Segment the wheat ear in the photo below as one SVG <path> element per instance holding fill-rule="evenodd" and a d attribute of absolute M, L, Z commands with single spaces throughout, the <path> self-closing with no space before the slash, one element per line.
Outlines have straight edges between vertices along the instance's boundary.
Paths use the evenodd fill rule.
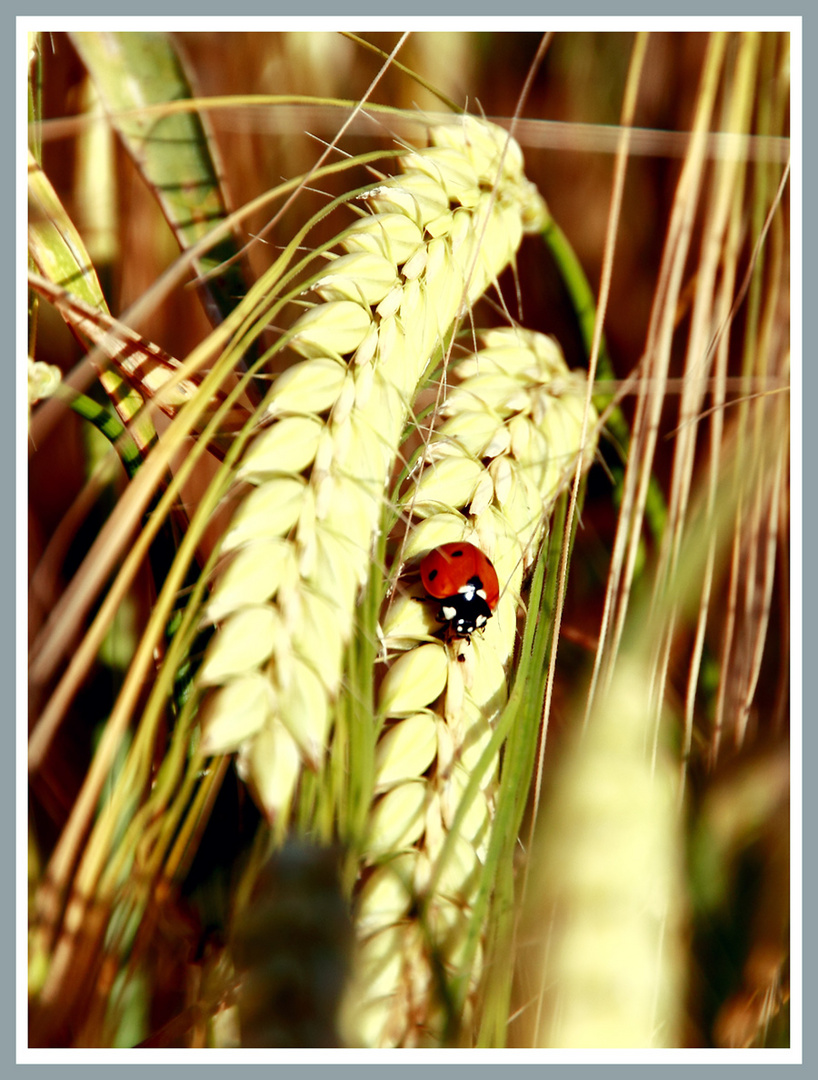
<path fill-rule="evenodd" d="M 199 673 L 199 685 L 210 688 L 202 712 L 203 748 L 210 754 L 238 751 L 239 767 L 270 821 L 287 817 L 303 763 L 318 769 L 328 743 L 334 698 L 341 684 L 343 651 L 352 634 L 356 599 L 368 576 L 387 483 L 417 387 L 450 327 L 513 258 L 525 230 L 541 227 L 545 211 L 542 200 L 523 174 L 520 148 L 501 130 L 471 117 L 430 128 L 431 145 L 402 158 L 403 175 L 383 180 L 364 197 L 374 212 L 358 220 L 342 241 L 343 254 L 332 260 L 314 287 L 323 300 L 308 309 L 292 328 L 291 347 L 305 358 L 277 378 L 265 407 L 270 424 L 251 441 L 238 469 L 237 480 L 254 485 L 237 507 L 222 543 L 230 563 L 215 584 L 207 616 L 218 625 Z"/>
<path fill-rule="evenodd" d="M 507 669 L 514 650 L 522 579 L 536 556 L 553 502 L 571 481 L 580 452 L 589 464 L 595 444 L 593 409 L 584 446 L 582 439 L 587 384 L 583 374 L 569 372 L 557 343 L 543 335 L 509 327 L 482 335 L 483 348 L 455 367 L 456 386 L 443 405 L 444 422 L 434 432 L 417 474 L 411 476 L 401 504 L 416 519 L 405 540 L 407 566 L 439 543 L 463 539 L 477 543 L 494 563 L 503 589 L 495 615 L 470 644 L 447 645 L 433 637 L 436 621 L 419 585 L 400 580 L 384 616 L 382 631 L 386 653 L 394 657 L 380 687 L 380 710 L 385 722 L 377 748 L 376 798 L 370 817 L 367 857 L 371 869 L 359 896 L 357 923 L 360 942 L 356 979 L 348 996 L 348 1038 L 365 1045 L 383 1047 L 437 1045 L 447 1025 L 447 1005 L 440 979 L 466 982 L 465 1006 L 457 1021 L 465 1035 L 481 970 L 480 947 L 469 964 L 466 952 L 473 903 L 490 837 L 500 753 L 485 762 L 476 790 L 472 778 L 507 698 Z"/>

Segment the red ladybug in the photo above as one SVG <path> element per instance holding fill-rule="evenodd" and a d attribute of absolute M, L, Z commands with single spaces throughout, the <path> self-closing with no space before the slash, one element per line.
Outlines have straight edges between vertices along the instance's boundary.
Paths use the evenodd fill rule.
<path fill-rule="evenodd" d="M 421 562 L 420 571 L 423 584 L 430 597 L 441 600 L 438 616 L 439 621 L 448 624 L 449 631 L 454 637 L 468 640 L 475 630 L 483 627 L 496 607 L 499 599 L 499 585 L 496 571 L 487 556 L 475 546 L 466 542 L 454 542 L 444 544 L 430 551 Z"/>

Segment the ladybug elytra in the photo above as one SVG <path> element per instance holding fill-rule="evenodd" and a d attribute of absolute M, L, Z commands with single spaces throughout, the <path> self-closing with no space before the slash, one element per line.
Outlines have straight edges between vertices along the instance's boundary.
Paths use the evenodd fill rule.
<path fill-rule="evenodd" d="M 469 542 L 452 542 L 441 545 L 429 552 L 422 561 L 420 571 L 424 588 L 431 597 L 441 601 L 438 613 L 439 621 L 445 623 L 454 637 L 468 640 L 474 631 L 483 627 L 491 616 L 499 601 L 499 584 L 497 574 L 490 560 L 479 548 Z"/>

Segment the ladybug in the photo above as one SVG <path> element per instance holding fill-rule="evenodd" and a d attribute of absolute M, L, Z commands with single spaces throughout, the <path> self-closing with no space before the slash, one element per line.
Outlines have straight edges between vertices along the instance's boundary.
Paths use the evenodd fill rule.
<path fill-rule="evenodd" d="M 467 542 L 450 542 L 433 549 L 422 560 L 420 570 L 423 585 L 430 596 L 441 601 L 438 614 L 439 621 L 447 624 L 449 632 L 454 637 L 468 640 L 474 631 L 483 627 L 491 616 L 499 601 L 499 586 L 497 574 L 490 560 L 479 548 Z"/>

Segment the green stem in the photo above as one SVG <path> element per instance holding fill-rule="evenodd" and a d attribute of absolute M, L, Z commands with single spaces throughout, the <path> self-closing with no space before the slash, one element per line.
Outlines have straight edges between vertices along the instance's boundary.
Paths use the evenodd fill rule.
<path fill-rule="evenodd" d="M 555 221 L 550 216 L 541 235 L 555 262 L 568 292 L 578 321 L 586 353 L 590 357 L 596 318 L 596 305 L 594 295 L 581 264 L 567 238 Z M 651 477 L 645 517 L 656 540 L 662 538 L 666 514 L 666 506 L 663 493 L 655 477 Z M 620 408 L 614 405 L 609 413 L 606 424 L 606 432 L 622 463 L 626 461 L 630 435 L 629 426 Z M 600 339 L 597 367 L 599 382 L 612 381 L 616 377 L 603 334 Z M 611 406 L 614 395 L 609 392 L 594 394 L 594 404 L 600 415 Z M 617 506 L 621 501 L 625 473 L 617 468 L 614 473 L 614 486 L 613 499 Z"/>

